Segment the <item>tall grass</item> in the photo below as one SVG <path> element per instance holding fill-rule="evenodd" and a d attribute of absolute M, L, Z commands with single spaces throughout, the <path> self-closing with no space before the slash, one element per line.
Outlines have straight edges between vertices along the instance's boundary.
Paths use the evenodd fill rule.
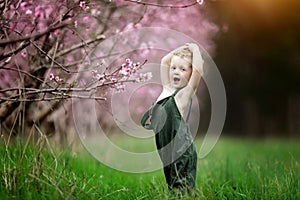
<path fill-rule="evenodd" d="M 178 199 L 177 195 L 167 190 L 162 170 L 144 174 L 133 174 L 123 173 L 109 168 L 95 160 L 85 152 L 81 153 L 75 157 L 69 151 L 56 152 L 47 145 L 40 143 L 33 145 L 21 142 L 9 146 L 1 145 L 0 150 L 1 155 L 0 162 L 1 177 L 0 190 L 0 199 L 108 199 Z M 194 193 L 183 197 L 183 199 L 300 199 L 300 142 L 282 141 L 277 140 L 259 141 L 222 138 L 217 144 L 213 151 L 205 158 L 198 161 L 197 188 Z M 201 146 L 201 140 L 197 140 L 197 146 Z M 130 143 L 130 141 L 122 140 L 122 143 Z M 131 142 L 128 146 L 135 146 Z"/>

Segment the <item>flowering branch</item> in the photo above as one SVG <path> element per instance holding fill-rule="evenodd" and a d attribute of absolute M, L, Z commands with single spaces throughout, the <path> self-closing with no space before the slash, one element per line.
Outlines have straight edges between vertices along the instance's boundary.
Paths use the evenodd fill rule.
<path fill-rule="evenodd" d="M 49 78 L 51 82 L 53 79 L 58 85 L 55 87 L 50 86 L 49 83 L 45 82 L 52 88 L 42 88 L 42 89 L 26 87 L 22 88 L 18 87 L 8 88 L 0 90 L 0 94 L 2 93 L 13 91 L 19 91 L 19 93 L 9 97 L 0 97 L 3 102 L 9 101 L 16 102 L 16 101 L 21 102 L 47 101 L 62 99 L 73 98 L 103 100 L 107 99 L 103 97 L 100 97 L 95 98 L 91 92 L 97 91 L 100 88 L 108 86 L 114 88 L 119 92 L 125 89 L 123 83 L 130 82 L 140 82 L 149 80 L 153 76 L 148 73 L 140 75 L 134 79 L 129 79 L 129 77 L 135 74 L 137 70 L 141 69 L 141 67 L 146 63 L 146 59 L 142 64 L 137 63 L 133 63 L 130 59 L 126 59 L 126 62 L 124 63 L 109 75 L 99 75 L 96 71 L 92 70 L 92 77 L 96 80 L 89 83 L 90 86 L 82 87 L 74 87 L 74 83 L 64 83 L 62 79 L 57 76 L 56 77 L 51 73 Z M 43 94 L 43 97 L 39 98 L 31 98 L 35 96 L 35 95 Z M 78 93 L 82 94 L 86 92 L 87 96 L 79 95 L 75 94 Z M 45 94 L 54 95 L 54 97 L 46 97 Z M 34 76 L 29 74 L 30 76 L 35 78 Z M 29 73 L 23 72 L 27 75 Z M 43 80 L 37 79 L 41 82 Z M 1 69 L 7 69 L 6 67 Z M 61 87 L 63 86 L 69 86 L 67 87 Z M 29 98 L 23 98 L 27 96 Z"/>

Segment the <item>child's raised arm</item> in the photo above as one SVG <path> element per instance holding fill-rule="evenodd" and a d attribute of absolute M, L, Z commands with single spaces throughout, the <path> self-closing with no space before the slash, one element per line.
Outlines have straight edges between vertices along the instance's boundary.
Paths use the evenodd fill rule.
<path fill-rule="evenodd" d="M 190 43 L 188 44 L 187 45 L 190 50 L 191 50 L 192 54 L 192 73 L 186 87 L 179 91 L 175 98 L 176 103 L 178 107 L 178 108 L 182 115 L 190 102 L 190 100 L 195 93 L 199 84 L 201 77 L 203 73 L 203 61 L 199 48 L 196 44 Z"/>
<path fill-rule="evenodd" d="M 188 83 L 188 88 L 192 89 L 191 90 L 188 95 L 191 97 L 197 89 L 198 86 L 202 75 L 203 73 L 203 61 L 198 45 L 197 45 L 193 43 L 189 43 L 188 46 L 192 52 L 193 57 L 192 60 L 192 74 Z"/>

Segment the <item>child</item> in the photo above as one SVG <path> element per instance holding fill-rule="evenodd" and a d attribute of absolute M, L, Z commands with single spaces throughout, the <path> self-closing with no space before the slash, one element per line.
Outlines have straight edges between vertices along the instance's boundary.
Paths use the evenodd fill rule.
<path fill-rule="evenodd" d="M 189 43 L 174 50 L 162 58 L 161 65 L 161 78 L 163 86 L 163 90 L 156 102 L 144 115 L 142 118 L 141 123 L 146 129 L 151 129 L 156 133 L 155 138 L 158 151 L 164 167 L 164 173 L 169 189 L 189 190 L 195 188 L 197 160 L 197 155 L 195 146 L 191 132 L 187 123 L 191 105 L 191 100 L 199 84 L 201 76 L 203 72 L 203 60 L 198 45 L 191 43 Z M 183 117 L 186 111 L 189 111 L 186 119 Z"/>

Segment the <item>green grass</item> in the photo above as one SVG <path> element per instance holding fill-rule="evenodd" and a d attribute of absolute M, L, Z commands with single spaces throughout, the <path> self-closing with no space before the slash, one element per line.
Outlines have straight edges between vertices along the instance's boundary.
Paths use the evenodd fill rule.
<path fill-rule="evenodd" d="M 20 142 L 6 147 L 2 144 L 0 148 L 1 157 L 0 167 L 1 173 L 0 196 L 1 200 L 6 199 L 129 199 L 177 199 L 176 195 L 167 190 L 162 170 L 144 174 L 132 174 L 120 172 L 109 168 L 98 162 L 85 152 L 79 154 L 75 157 L 69 152 L 54 152 L 48 147 L 42 143 L 38 143 L 34 146 Z M 207 157 L 198 161 L 197 188 L 194 194 L 182 198 L 184 199 L 300 199 L 300 141 L 268 140 L 262 141 L 222 138 Z M 135 150 L 133 142 L 122 139 L 122 143 Z M 197 140 L 197 148 L 201 146 L 201 140 Z M 150 144 L 147 149 L 152 148 Z"/>

